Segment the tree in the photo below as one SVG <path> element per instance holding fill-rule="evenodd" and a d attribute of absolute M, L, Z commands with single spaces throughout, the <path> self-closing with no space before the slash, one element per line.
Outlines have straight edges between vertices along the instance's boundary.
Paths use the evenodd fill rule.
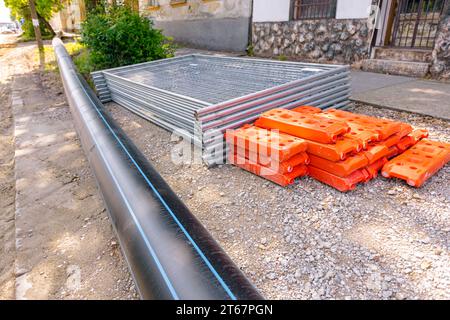
<path fill-rule="evenodd" d="M 40 24 L 40 30 L 43 35 L 55 35 L 55 33 L 49 22 L 49 21 L 54 13 L 57 12 L 63 8 L 63 1 L 59 0 L 35 0 L 37 14 Z M 11 14 L 15 19 L 19 20 L 23 19 L 24 21 L 22 28 L 26 37 L 32 38 L 34 34 L 29 5 L 28 0 L 5 0 L 5 5 L 11 10 Z"/>

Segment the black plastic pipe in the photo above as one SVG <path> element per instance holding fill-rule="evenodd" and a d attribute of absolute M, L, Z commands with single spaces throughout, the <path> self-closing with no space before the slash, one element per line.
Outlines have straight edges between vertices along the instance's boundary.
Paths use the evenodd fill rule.
<path fill-rule="evenodd" d="M 54 38 L 53 44 L 66 94 L 77 131 L 102 195 L 121 247 L 142 299 L 262 299 L 262 297 L 244 275 L 202 225 L 176 195 L 153 167 L 104 110 L 101 103 L 84 80 L 77 72 L 70 57 L 60 39 Z"/>

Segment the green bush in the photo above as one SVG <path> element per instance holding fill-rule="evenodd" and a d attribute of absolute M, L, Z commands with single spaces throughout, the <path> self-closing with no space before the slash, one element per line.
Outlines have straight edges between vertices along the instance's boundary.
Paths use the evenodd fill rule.
<path fill-rule="evenodd" d="M 107 68 L 139 63 L 173 56 L 173 47 L 168 39 L 163 35 L 161 31 L 153 28 L 151 21 L 145 18 L 125 7 L 112 7 L 107 12 L 100 10 L 89 14 L 86 20 L 82 25 L 81 36 L 81 42 L 86 45 L 89 50 L 90 60 L 95 66 L 96 69 Z"/>

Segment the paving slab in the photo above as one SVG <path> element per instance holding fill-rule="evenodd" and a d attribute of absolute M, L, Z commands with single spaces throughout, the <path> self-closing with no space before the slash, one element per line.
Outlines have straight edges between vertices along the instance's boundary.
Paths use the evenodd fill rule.
<path fill-rule="evenodd" d="M 427 80 L 422 80 L 401 76 L 396 76 L 357 71 L 352 71 L 352 87 L 353 91 L 352 100 L 376 106 L 397 110 L 417 113 L 443 119 L 450 120 L 450 83 Z"/>

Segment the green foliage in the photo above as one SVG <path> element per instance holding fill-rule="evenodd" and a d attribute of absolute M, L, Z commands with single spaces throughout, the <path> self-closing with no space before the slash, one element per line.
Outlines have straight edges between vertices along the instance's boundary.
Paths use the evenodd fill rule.
<path fill-rule="evenodd" d="M 161 31 L 153 28 L 150 21 L 125 7 L 110 7 L 106 11 L 100 10 L 89 14 L 86 20 L 82 25 L 82 29 L 81 42 L 87 46 L 89 50 L 89 60 L 97 69 L 114 67 L 132 64 L 164 58 L 173 56 L 174 50 L 169 40 L 163 35 Z"/>
<path fill-rule="evenodd" d="M 20 42 L 26 42 L 35 40 L 34 30 L 32 26 L 31 25 L 30 29 L 24 29 L 24 31 L 18 40 Z M 45 32 L 45 34 L 42 30 L 43 29 L 41 25 L 41 34 L 43 40 L 49 40 L 53 39 L 54 36 L 52 34 Z"/>
<path fill-rule="evenodd" d="M 95 71 L 94 65 L 92 61 L 91 62 L 91 57 L 88 50 L 84 49 L 77 54 L 73 56 L 73 60 L 78 70 L 85 78 L 85 79 L 89 79 L 90 77 L 90 73 L 94 71 Z"/>
<path fill-rule="evenodd" d="M 25 21 L 22 27 L 24 32 L 22 38 L 25 40 L 29 40 L 34 39 L 34 31 L 31 19 L 31 15 L 29 7 L 28 0 L 5 0 L 5 5 L 11 10 L 11 14 L 13 18 L 19 20 L 23 18 Z M 62 1 L 58 0 L 35 0 L 36 9 L 40 23 L 41 34 L 45 37 L 46 36 L 53 35 L 53 31 L 50 26 L 48 22 L 51 18 L 54 13 L 60 10 L 63 6 Z"/>
<path fill-rule="evenodd" d="M 252 45 L 250 45 L 248 46 L 246 52 L 247 50 L 247 55 L 251 57 L 255 56 L 254 55 L 254 49 Z"/>

